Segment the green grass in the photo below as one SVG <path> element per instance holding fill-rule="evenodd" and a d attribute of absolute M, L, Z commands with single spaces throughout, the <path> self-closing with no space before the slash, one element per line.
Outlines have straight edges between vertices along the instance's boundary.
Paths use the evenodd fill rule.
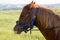
<path fill-rule="evenodd" d="M 45 39 L 41 33 L 39 32 L 41 31 L 32 31 L 32 32 L 31 36 L 29 32 L 27 34 L 23 32 L 20 34 L 19 35 L 14 33 L 13 29 L 15 25 L 16 20 L 20 19 L 19 18 L 19 16 L 21 12 L 21 10 L 0 10 L 0 40 L 45 40 Z M 57 11 L 58 15 L 60 13 L 60 9 L 57 9 L 56 13 Z M 51 9 L 55 11 L 56 9 Z"/>

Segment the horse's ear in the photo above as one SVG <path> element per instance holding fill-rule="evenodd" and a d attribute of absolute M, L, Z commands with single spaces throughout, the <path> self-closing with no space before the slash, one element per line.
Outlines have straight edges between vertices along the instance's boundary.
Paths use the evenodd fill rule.
<path fill-rule="evenodd" d="M 35 2 L 33 0 L 30 4 L 30 8 L 32 8 L 34 6 Z"/>
<path fill-rule="evenodd" d="M 35 2 L 33 1 L 30 3 L 35 4 Z"/>
<path fill-rule="evenodd" d="M 35 2 L 34 3 L 35 5 Z"/>

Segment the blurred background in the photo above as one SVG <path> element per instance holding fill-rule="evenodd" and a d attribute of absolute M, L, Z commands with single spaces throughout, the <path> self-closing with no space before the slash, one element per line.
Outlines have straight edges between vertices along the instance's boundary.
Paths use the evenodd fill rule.
<path fill-rule="evenodd" d="M 16 20 L 18 20 L 22 10 L 25 5 L 30 3 L 32 0 L 0 0 L 0 40 L 45 40 L 44 36 L 41 34 L 37 27 L 36 27 L 32 30 L 32 34 L 30 35 L 29 31 L 27 34 L 23 32 L 21 33 L 23 34 L 19 34 L 19 35 L 14 33 L 13 29 L 15 25 Z M 50 9 L 56 13 L 56 14 L 60 15 L 60 0 L 33 0 L 37 3 L 36 4 L 42 5 L 42 6 Z"/>
<path fill-rule="evenodd" d="M 22 9 L 25 5 L 30 3 L 32 0 L 0 0 L 0 10 L 9 10 L 13 9 L 14 10 L 18 9 Z M 45 7 L 52 8 L 60 8 L 60 0 L 33 0 L 37 3 L 35 4 L 39 4 Z"/>

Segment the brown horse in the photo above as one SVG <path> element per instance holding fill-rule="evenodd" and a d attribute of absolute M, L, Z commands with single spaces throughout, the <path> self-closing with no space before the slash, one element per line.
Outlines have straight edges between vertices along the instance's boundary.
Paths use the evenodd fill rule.
<path fill-rule="evenodd" d="M 20 17 L 18 21 L 17 22 L 16 26 L 14 27 L 14 31 L 18 34 L 19 34 L 23 31 L 25 31 L 26 32 L 28 28 L 32 29 L 34 27 L 29 23 L 33 20 L 31 19 L 34 19 L 33 22 L 34 20 L 33 25 L 34 25 L 38 28 L 46 39 L 47 40 L 60 40 L 60 17 L 54 13 L 54 12 L 49 9 L 45 8 L 35 4 L 34 2 L 29 3 L 31 4 L 26 5 L 23 9 Z M 36 15 L 34 14 L 36 11 Z M 29 24 L 29 25 L 28 26 L 28 24 Z"/>

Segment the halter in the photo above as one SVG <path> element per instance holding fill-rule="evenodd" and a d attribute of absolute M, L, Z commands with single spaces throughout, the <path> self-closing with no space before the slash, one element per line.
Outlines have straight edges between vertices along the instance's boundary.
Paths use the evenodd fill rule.
<path fill-rule="evenodd" d="M 39 10 L 39 8 L 37 6 L 36 9 L 34 13 L 34 15 L 31 22 L 28 24 L 22 24 L 18 21 L 16 21 L 16 25 L 24 27 L 23 28 L 19 30 L 22 30 L 26 33 L 32 29 L 33 29 L 35 20 L 38 12 Z M 29 30 L 27 29 L 26 31 L 25 27 L 27 26 L 31 26 Z"/>

